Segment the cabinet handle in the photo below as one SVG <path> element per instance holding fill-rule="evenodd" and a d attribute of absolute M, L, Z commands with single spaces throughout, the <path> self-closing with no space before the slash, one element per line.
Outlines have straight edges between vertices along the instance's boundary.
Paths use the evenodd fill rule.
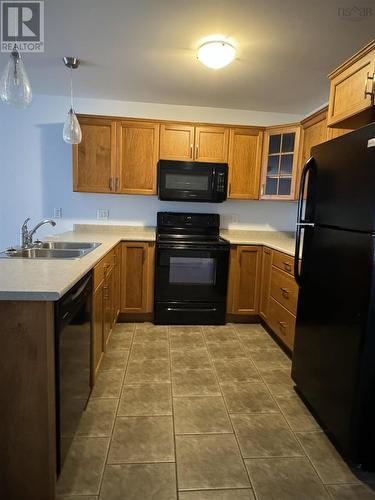
<path fill-rule="evenodd" d="M 281 289 L 283 297 L 285 298 L 289 298 L 289 290 L 287 288 L 283 287 L 279 288 Z"/>
<path fill-rule="evenodd" d="M 199 145 L 197 142 L 196 147 L 196 160 L 198 158 L 199 154 Z"/>
<path fill-rule="evenodd" d="M 117 176 L 115 179 L 115 191 L 118 191 L 119 189 L 119 179 Z"/>
<path fill-rule="evenodd" d="M 190 144 L 190 157 L 193 158 L 193 144 Z"/>
<path fill-rule="evenodd" d="M 280 321 L 278 322 L 282 332 L 281 333 L 285 335 L 286 333 L 285 331 L 287 327 L 287 324 L 284 322 Z"/>
<path fill-rule="evenodd" d="M 369 72 L 368 71 L 365 79 L 364 96 L 365 100 L 367 96 L 370 96 L 373 100 L 374 96 L 374 73 L 371 77 L 369 74 Z M 367 88 L 368 84 L 368 80 L 371 80 L 372 82 L 372 87 L 371 91 L 368 91 Z"/>
<path fill-rule="evenodd" d="M 113 179 L 111 176 L 109 179 L 109 190 L 112 191 L 113 189 Z"/>
<path fill-rule="evenodd" d="M 104 286 L 104 300 L 108 300 L 109 296 L 108 289 L 109 291 L 109 287 L 108 286 Z"/>
<path fill-rule="evenodd" d="M 290 272 L 291 271 L 291 267 L 290 263 L 286 262 L 283 262 L 284 266 L 284 268 L 285 270 Z"/>

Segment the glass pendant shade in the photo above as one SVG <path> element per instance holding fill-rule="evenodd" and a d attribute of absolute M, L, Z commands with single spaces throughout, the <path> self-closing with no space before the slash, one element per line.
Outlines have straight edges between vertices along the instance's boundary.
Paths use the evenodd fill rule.
<path fill-rule="evenodd" d="M 0 97 L 2 101 L 10 105 L 21 108 L 28 107 L 32 101 L 32 91 L 29 79 L 25 69 L 25 67 L 18 51 L 13 51 L 3 73 L 2 74 L 0 80 Z"/>
<path fill-rule="evenodd" d="M 64 125 L 63 132 L 63 138 L 66 143 L 71 144 L 79 144 L 82 139 L 82 132 L 77 118 L 73 108 L 70 108 Z"/>

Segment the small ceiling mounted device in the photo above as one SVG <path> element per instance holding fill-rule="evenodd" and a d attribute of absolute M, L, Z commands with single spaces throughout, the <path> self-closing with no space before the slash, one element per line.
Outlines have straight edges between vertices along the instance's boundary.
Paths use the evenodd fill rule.
<path fill-rule="evenodd" d="M 80 60 L 74 57 L 64 57 L 63 60 L 65 66 L 70 69 L 70 108 L 64 125 L 63 132 L 63 140 L 69 144 L 79 144 L 82 139 L 82 132 L 77 118 L 74 110 L 73 99 L 73 76 L 72 74 L 73 70 L 78 68 L 80 64 Z"/>
<path fill-rule="evenodd" d="M 1 101 L 15 107 L 24 108 L 28 107 L 32 102 L 32 89 L 30 83 L 21 55 L 18 50 L 14 49 L 11 53 L 7 64 L 0 78 L 0 97 Z"/>
<path fill-rule="evenodd" d="M 235 58 L 236 54 L 236 50 L 234 46 L 228 42 L 223 40 L 215 40 L 211 41 L 208 41 L 202 44 L 198 49 L 197 55 L 197 59 L 203 64 L 208 67 L 214 69 L 219 69 L 224 67 L 231 63 Z"/>

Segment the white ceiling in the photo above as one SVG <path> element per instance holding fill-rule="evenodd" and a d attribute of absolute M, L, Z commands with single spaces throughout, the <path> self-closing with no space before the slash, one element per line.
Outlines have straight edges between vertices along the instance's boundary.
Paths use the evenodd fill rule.
<path fill-rule="evenodd" d="M 373 38 L 375 31 L 375 14 L 358 20 L 346 20 L 337 14 L 340 7 L 353 6 L 352 0 L 111 0 L 45 0 L 45 54 L 26 54 L 24 58 L 35 93 L 61 95 L 67 93 L 69 72 L 62 65 L 61 56 L 72 55 L 82 58 L 82 66 L 75 74 L 75 89 L 78 96 L 123 100 L 297 113 L 306 113 L 322 105 L 328 98 L 327 73 Z M 195 58 L 196 49 L 203 37 L 216 33 L 222 34 L 234 39 L 238 46 L 238 59 L 226 68 L 215 71 L 202 66 Z M 0 54 L 0 64 L 2 69 L 8 55 Z"/>

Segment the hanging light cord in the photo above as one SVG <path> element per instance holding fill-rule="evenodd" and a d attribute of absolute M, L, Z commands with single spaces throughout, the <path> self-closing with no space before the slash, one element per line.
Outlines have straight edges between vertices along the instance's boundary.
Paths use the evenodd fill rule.
<path fill-rule="evenodd" d="M 70 102 L 71 106 L 70 106 L 72 111 L 74 111 L 73 102 L 73 70 L 74 69 L 70 68 Z"/>

